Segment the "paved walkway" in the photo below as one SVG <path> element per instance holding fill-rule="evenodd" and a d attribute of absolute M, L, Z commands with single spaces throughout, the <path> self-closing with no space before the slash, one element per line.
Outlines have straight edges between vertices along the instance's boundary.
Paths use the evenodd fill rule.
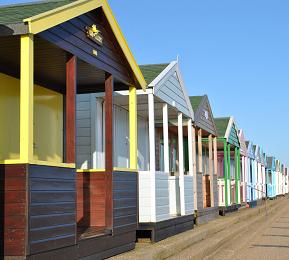
<path fill-rule="evenodd" d="M 205 259 L 212 259 L 217 260 L 222 259 L 244 259 L 248 260 L 252 259 L 256 260 L 261 259 L 267 260 L 271 259 L 278 260 L 289 259 L 289 198 L 284 199 L 288 201 L 273 218 L 268 217 L 257 225 L 251 226 L 250 231 L 235 237 L 234 239 L 225 244 L 223 248 L 221 248 L 213 254 Z"/>
<path fill-rule="evenodd" d="M 200 226 L 193 230 L 191 230 L 167 239 L 155 244 L 137 243 L 136 249 L 127 253 L 114 257 L 115 260 L 122 260 L 139 259 L 143 260 L 160 259 L 205 259 L 209 260 L 214 259 L 240 259 L 246 257 L 247 259 L 289 259 L 289 200 L 287 197 L 272 201 L 267 201 L 267 208 L 265 205 L 252 209 L 246 209 L 236 212 L 225 217 L 221 217 L 207 224 Z M 267 210 L 268 215 L 264 214 Z M 266 252 L 270 250 L 270 254 Z"/>

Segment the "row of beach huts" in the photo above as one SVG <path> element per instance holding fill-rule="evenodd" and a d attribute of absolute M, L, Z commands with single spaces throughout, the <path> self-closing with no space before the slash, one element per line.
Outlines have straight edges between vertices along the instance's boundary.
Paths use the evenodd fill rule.
<path fill-rule="evenodd" d="M 255 207 L 263 201 L 288 194 L 288 170 L 282 162 L 273 156 L 266 154 L 262 146 L 248 140 L 232 116 L 215 118 L 207 95 L 201 96 L 188 96 L 178 60 L 166 64 L 138 65 L 133 56 L 106 0 L 56 0 L 5 6 L 0 7 L 0 163 L 1 205 L 0 216 L 1 257 L 20 259 L 102 259 L 134 249 L 137 238 L 150 238 L 153 243 L 193 228 L 197 224 L 205 223 L 242 207 Z"/>

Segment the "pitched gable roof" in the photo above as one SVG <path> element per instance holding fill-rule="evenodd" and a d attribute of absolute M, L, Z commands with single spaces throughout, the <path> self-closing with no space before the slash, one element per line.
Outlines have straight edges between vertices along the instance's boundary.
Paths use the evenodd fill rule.
<path fill-rule="evenodd" d="M 35 16 L 57 8 L 77 1 L 78 0 L 49 0 L 51 1 L 30 2 L 30 3 L 7 5 L 0 7 L 0 24 L 14 24 L 23 23 L 23 20 L 33 16 Z"/>
<path fill-rule="evenodd" d="M 31 4 L 22 4 L 0 7 L 0 31 L 0 35 L 4 35 L 11 34 L 9 35 L 25 34 L 29 33 L 33 34 L 37 34 L 56 26 L 81 15 L 96 9 L 101 8 L 122 51 L 133 73 L 137 83 L 145 90 L 147 85 L 144 78 L 120 29 L 106 0 L 59 0 L 53 1 L 44 1 Z"/>
<path fill-rule="evenodd" d="M 247 149 L 244 133 L 245 132 L 241 129 L 240 131 L 239 129 L 239 133 L 238 136 L 239 134 L 240 147 L 240 151 L 241 155 L 246 156 L 247 156 L 248 152 L 247 153 Z"/>
<path fill-rule="evenodd" d="M 155 97 L 156 96 L 168 104 L 177 108 L 181 112 L 188 117 L 192 118 L 194 121 L 194 112 L 192 108 L 182 76 L 179 66 L 178 61 L 172 61 L 169 65 L 165 66 L 167 64 L 161 64 L 163 65 L 156 64 L 156 66 L 150 65 L 146 69 L 145 74 L 151 78 L 154 73 L 155 76 L 157 71 L 161 71 L 153 80 L 147 86 L 153 88 Z M 142 68 L 144 72 L 144 67 L 142 67 Z M 162 71 L 160 69 L 164 68 Z M 153 70 L 150 68 L 154 68 Z"/>
<path fill-rule="evenodd" d="M 225 117 L 223 118 L 215 118 L 214 120 L 216 125 L 217 131 L 219 137 L 225 137 L 225 136 L 227 129 L 230 119 L 230 117 Z"/>
<path fill-rule="evenodd" d="M 169 64 L 170 63 L 165 63 L 163 64 L 155 64 L 141 65 L 139 66 L 147 83 L 149 84 L 165 69 Z"/>
<path fill-rule="evenodd" d="M 274 165 L 273 166 L 274 158 L 272 156 L 268 156 L 266 162 L 267 160 L 267 167 L 271 169 L 273 169 Z"/>
<path fill-rule="evenodd" d="M 205 96 L 191 96 L 189 97 L 192 107 L 194 111 L 195 118 L 195 122 L 196 126 L 215 136 L 217 136 L 217 130 L 214 119 L 209 100 L 207 95 L 203 95 Z"/>
<path fill-rule="evenodd" d="M 193 109 L 195 113 L 196 113 L 204 97 L 205 96 L 190 96 L 189 98 Z"/>
<path fill-rule="evenodd" d="M 252 159 L 255 159 L 255 154 L 252 142 L 250 141 L 246 141 L 247 152 L 247 156 Z"/>
<path fill-rule="evenodd" d="M 217 118 L 215 118 L 215 121 L 219 136 L 225 138 L 227 141 L 229 143 L 235 146 L 235 147 L 239 147 L 240 146 L 238 134 L 238 130 L 235 123 L 234 119 L 231 115 L 231 117 Z"/>
<path fill-rule="evenodd" d="M 257 162 L 261 162 L 260 147 L 258 145 L 254 145 L 253 147 L 255 155 L 255 158 Z"/>

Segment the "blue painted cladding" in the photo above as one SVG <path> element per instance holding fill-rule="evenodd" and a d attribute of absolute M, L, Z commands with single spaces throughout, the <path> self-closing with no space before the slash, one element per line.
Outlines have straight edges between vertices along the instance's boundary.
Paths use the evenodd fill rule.
<path fill-rule="evenodd" d="M 138 216 L 137 218 L 138 206 L 138 177 L 137 173 L 131 172 L 113 172 L 113 234 L 118 234 L 128 232 L 135 232 L 137 228 L 137 224 Z"/>
<path fill-rule="evenodd" d="M 176 72 L 175 67 L 173 67 L 168 73 L 155 87 L 155 95 L 172 106 L 175 106 L 179 111 L 183 113 L 187 116 L 190 117 L 190 113 L 186 99 Z"/>
<path fill-rule="evenodd" d="M 28 234 L 29 254 L 35 254 L 63 247 L 74 245 L 76 240 L 76 194 L 75 173 L 75 169 L 34 165 L 29 165 L 29 209 L 28 216 L 29 220 L 28 227 Z"/>

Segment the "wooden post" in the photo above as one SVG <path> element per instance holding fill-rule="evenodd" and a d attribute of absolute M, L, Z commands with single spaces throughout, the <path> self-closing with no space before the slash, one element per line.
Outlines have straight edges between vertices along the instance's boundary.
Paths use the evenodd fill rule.
<path fill-rule="evenodd" d="M 189 175 L 193 176 L 193 144 L 192 127 L 192 119 L 189 119 L 188 122 L 188 152 L 189 168 Z"/>
<path fill-rule="evenodd" d="M 183 148 L 183 117 L 182 113 L 179 113 L 178 116 L 178 145 L 179 163 L 179 173 L 180 197 L 181 215 L 185 215 L 186 214 L 185 207 L 185 203 L 184 184 L 184 167 Z"/>
<path fill-rule="evenodd" d="M 232 202 L 231 193 L 231 151 L 230 144 L 227 145 L 228 159 L 228 163 L 227 165 L 228 169 L 227 173 L 228 179 L 228 202 L 231 206 Z"/>
<path fill-rule="evenodd" d="M 168 127 L 168 106 L 169 105 L 165 104 L 163 106 L 163 132 L 164 150 L 164 171 L 167 173 L 169 173 L 169 144 Z"/>
<path fill-rule="evenodd" d="M 107 72 L 105 75 L 105 156 L 106 184 L 105 191 L 106 189 L 105 208 L 105 218 L 106 228 L 112 228 L 112 207 L 113 209 L 112 200 L 112 185 L 113 163 L 113 143 L 114 139 L 113 132 L 113 93 L 114 87 L 113 76 Z"/>
<path fill-rule="evenodd" d="M 225 192 L 225 205 L 227 208 L 229 204 L 228 193 L 228 161 L 227 148 L 227 144 L 225 140 L 224 140 L 223 144 L 224 154 L 223 159 L 224 157 L 224 176 Z"/>
<path fill-rule="evenodd" d="M 156 165 L 155 158 L 155 128 L 154 109 L 154 97 L 152 93 L 151 93 L 149 94 L 148 95 L 148 115 L 149 121 L 149 156 L 150 170 L 153 174 L 155 171 L 155 163 Z"/>
<path fill-rule="evenodd" d="M 208 139 L 209 147 L 209 164 L 210 180 L 210 195 L 211 203 L 211 207 L 214 207 L 214 195 L 213 180 L 214 176 L 213 171 L 213 142 L 212 135 L 210 134 Z"/>
<path fill-rule="evenodd" d="M 236 200 L 236 204 L 238 204 L 239 200 L 239 187 L 238 176 L 239 168 L 238 157 L 239 159 L 238 154 L 238 149 L 236 146 L 234 151 L 235 159 L 235 188 Z"/>
<path fill-rule="evenodd" d="M 29 163 L 30 160 L 33 160 L 33 119 L 34 89 L 34 39 L 33 35 L 29 34 L 30 35 L 21 35 L 20 46 L 21 44 L 20 61 L 20 159 L 25 163 Z"/>
<path fill-rule="evenodd" d="M 151 208 L 151 222 L 156 222 L 156 197 L 155 176 L 155 172 L 156 168 L 155 163 L 155 144 L 156 146 L 155 139 L 155 129 L 154 108 L 154 95 L 150 92 L 148 95 L 148 104 L 149 124 L 149 166 L 150 172 L 148 173 L 152 176 L 150 176 L 150 190 L 151 194 L 150 195 L 151 199 L 150 204 L 151 202 L 150 210 Z"/>
<path fill-rule="evenodd" d="M 134 86 L 130 86 L 129 89 L 129 137 L 130 143 L 130 169 L 137 171 L 137 104 L 136 87 Z"/>
<path fill-rule="evenodd" d="M 195 128 L 196 127 L 192 126 L 192 143 L 193 161 L 193 173 L 194 191 L 194 209 L 197 210 L 197 174 L 196 157 L 196 135 Z"/>
<path fill-rule="evenodd" d="M 66 65 L 66 114 L 65 118 L 66 122 L 65 127 L 66 125 L 66 150 L 65 148 L 66 154 L 66 163 L 75 163 L 76 158 L 75 157 L 75 149 L 76 123 L 75 117 L 76 109 L 76 91 L 77 85 L 76 87 L 77 82 L 76 78 L 77 74 L 76 70 L 77 68 L 77 60 L 76 56 L 70 55 L 67 60 Z"/>
<path fill-rule="evenodd" d="M 218 165 L 217 150 L 217 137 L 214 137 L 213 139 L 214 155 L 214 173 L 217 177 L 218 173 Z"/>
<path fill-rule="evenodd" d="M 203 172 L 202 157 L 202 129 L 199 129 L 198 132 L 198 172 L 201 173 Z"/>

